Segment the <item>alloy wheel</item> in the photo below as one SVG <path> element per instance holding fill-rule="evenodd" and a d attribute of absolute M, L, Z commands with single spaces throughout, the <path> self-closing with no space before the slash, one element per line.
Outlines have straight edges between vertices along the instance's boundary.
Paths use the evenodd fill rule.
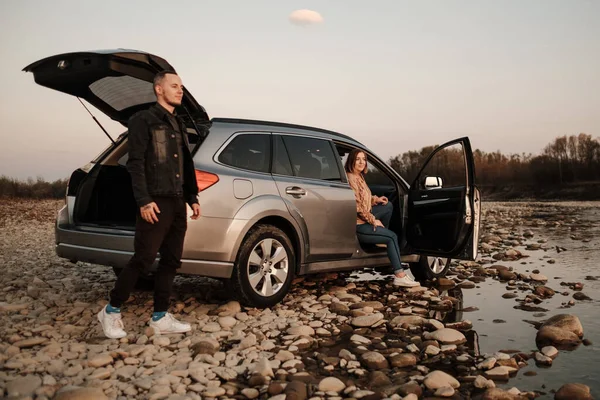
<path fill-rule="evenodd" d="M 429 256 L 427 258 L 427 262 L 429 267 L 434 274 L 438 274 L 442 272 L 445 268 L 448 262 L 448 258 L 445 258 Z"/>
<path fill-rule="evenodd" d="M 258 294 L 264 297 L 269 297 L 279 292 L 282 288 L 287 279 L 289 272 L 289 262 L 288 255 L 284 247 L 277 239 L 267 238 L 260 241 L 251 251 L 247 266 L 248 280 L 253 290 Z"/>

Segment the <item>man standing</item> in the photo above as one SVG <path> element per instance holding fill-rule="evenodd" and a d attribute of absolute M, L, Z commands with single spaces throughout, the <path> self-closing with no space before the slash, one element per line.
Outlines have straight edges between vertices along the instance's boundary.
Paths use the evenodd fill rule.
<path fill-rule="evenodd" d="M 191 330 L 191 325 L 176 320 L 168 311 L 169 300 L 176 271 L 180 266 L 187 221 L 186 201 L 193 210 L 192 220 L 200 217 L 200 209 L 197 198 L 198 190 L 184 122 L 175 114 L 175 107 L 181 104 L 183 93 L 182 81 L 174 71 L 164 71 L 157 74 L 153 82 L 157 103 L 147 110 L 138 112 L 130 118 L 128 125 L 129 157 L 126 166 L 131 176 L 134 196 L 140 211 L 137 216 L 133 256 L 120 274 L 110 295 L 110 302 L 97 315 L 107 338 L 121 338 L 126 336 L 119 307 L 128 299 L 140 275 L 146 273 L 155 261 L 156 255 L 160 251 L 160 260 L 155 274 L 154 311 L 149 324 L 158 333 L 183 333 Z"/>

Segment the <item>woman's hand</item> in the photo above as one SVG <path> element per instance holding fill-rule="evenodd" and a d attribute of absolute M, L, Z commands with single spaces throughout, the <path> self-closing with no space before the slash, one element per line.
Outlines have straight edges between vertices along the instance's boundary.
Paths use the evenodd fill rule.
<path fill-rule="evenodd" d="M 375 225 L 373 226 L 377 227 L 381 227 L 383 228 L 385 227 L 381 221 L 377 219 L 376 221 L 375 219 Z"/>
<path fill-rule="evenodd" d="M 382 197 L 377 197 L 377 202 L 383 205 L 386 205 L 388 202 L 388 198 L 384 196 L 380 196 Z"/>

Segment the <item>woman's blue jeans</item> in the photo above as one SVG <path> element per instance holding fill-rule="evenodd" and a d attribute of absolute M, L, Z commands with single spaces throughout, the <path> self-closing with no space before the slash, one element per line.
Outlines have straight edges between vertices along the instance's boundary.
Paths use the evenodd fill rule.
<path fill-rule="evenodd" d="M 386 244 L 388 256 L 393 267 L 394 273 L 404 270 L 403 269 L 400 258 L 400 250 L 397 235 L 392 231 L 386 228 L 376 227 L 367 223 L 362 224 L 357 224 L 357 237 L 359 242 L 369 244 Z M 384 205 L 375 205 L 372 210 L 373 215 L 383 223 L 386 227 L 389 226 L 393 209 L 391 203 Z"/>

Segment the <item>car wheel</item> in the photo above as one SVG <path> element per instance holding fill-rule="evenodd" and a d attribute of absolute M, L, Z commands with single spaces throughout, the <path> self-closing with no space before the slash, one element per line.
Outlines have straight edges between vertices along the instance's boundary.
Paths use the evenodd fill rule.
<path fill-rule="evenodd" d="M 150 274 L 146 276 L 141 276 L 139 277 L 137 283 L 136 281 L 135 289 L 145 291 L 150 291 L 154 290 L 154 274 Z M 113 267 L 114 272 L 117 277 L 119 276 L 123 269 L 117 267 Z"/>
<path fill-rule="evenodd" d="M 410 268 L 412 273 L 416 280 L 422 281 L 427 280 L 431 280 L 437 278 L 444 277 L 448 272 L 451 262 L 451 258 L 446 258 L 430 256 L 421 256 L 418 263 L 410 263 Z"/>
<path fill-rule="evenodd" d="M 261 308 L 272 307 L 283 299 L 289 290 L 294 276 L 295 264 L 295 256 L 292 244 L 284 232 L 275 226 L 267 225 L 258 225 L 249 232 L 239 249 L 232 278 L 230 282 L 236 296 L 243 304 Z"/>

